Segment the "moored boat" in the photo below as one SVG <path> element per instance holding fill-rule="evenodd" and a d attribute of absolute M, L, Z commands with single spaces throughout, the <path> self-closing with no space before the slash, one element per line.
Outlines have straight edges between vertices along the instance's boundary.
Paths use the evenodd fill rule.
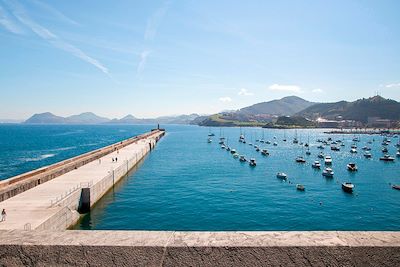
<path fill-rule="evenodd" d="M 344 182 L 343 184 L 342 182 L 342 187 L 343 191 L 351 193 L 352 191 L 353 193 L 354 185 L 354 184 L 348 182 Z"/>
<path fill-rule="evenodd" d="M 380 157 L 380 160 L 383 161 L 394 161 L 395 159 L 396 158 L 389 156 L 391 155 L 385 154 L 384 156 Z"/>
<path fill-rule="evenodd" d="M 326 165 L 331 165 L 332 164 L 332 160 L 331 156 L 327 155 L 326 154 L 324 161 Z"/>
<path fill-rule="evenodd" d="M 348 164 L 347 165 L 347 169 L 350 171 L 357 171 L 358 169 L 355 163 L 350 163 Z"/>
<path fill-rule="evenodd" d="M 364 153 L 364 157 L 367 158 L 371 158 L 372 156 L 371 152 L 367 151 Z"/>
<path fill-rule="evenodd" d="M 332 169 L 330 168 L 325 168 L 322 173 L 323 176 L 328 177 L 330 178 L 334 176 L 334 173 Z"/>
<path fill-rule="evenodd" d="M 278 172 L 276 176 L 277 178 L 282 179 L 287 179 L 287 174 L 286 174 L 283 172 Z"/>
<path fill-rule="evenodd" d="M 261 154 L 265 156 L 269 155 L 269 153 L 267 149 L 262 149 Z"/>
<path fill-rule="evenodd" d="M 246 162 L 247 160 L 244 155 L 240 155 L 239 160 L 242 162 Z"/>
<path fill-rule="evenodd" d="M 305 186 L 301 184 L 297 184 L 296 187 L 297 190 L 301 191 L 305 191 Z"/>
<path fill-rule="evenodd" d="M 312 164 L 312 168 L 319 169 L 320 169 L 321 165 L 319 161 L 314 161 Z"/>
<path fill-rule="evenodd" d="M 400 185 L 392 185 L 392 188 L 398 190 L 400 190 Z"/>
<path fill-rule="evenodd" d="M 255 167 L 257 164 L 255 159 L 253 158 L 252 157 L 249 161 L 249 165 L 253 167 Z"/>
<path fill-rule="evenodd" d="M 295 161 L 298 163 L 305 163 L 306 161 L 302 156 L 298 156 Z"/>

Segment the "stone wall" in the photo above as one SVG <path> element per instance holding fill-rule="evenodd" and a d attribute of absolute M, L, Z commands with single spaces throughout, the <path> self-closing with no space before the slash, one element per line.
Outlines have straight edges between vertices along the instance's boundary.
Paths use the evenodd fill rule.
<path fill-rule="evenodd" d="M 0 231 L 0 266 L 7 266 L 253 266 L 376 266 L 399 266 L 400 258 L 400 232 L 395 232 L 173 232 L 119 231 L 64 231 L 60 232 L 42 231 Z"/>

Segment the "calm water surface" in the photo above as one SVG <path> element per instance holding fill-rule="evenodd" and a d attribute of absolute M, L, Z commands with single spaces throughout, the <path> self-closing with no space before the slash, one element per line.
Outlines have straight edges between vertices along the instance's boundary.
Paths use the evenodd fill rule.
<path fill-rule="evenodd" d="M 193 126 L 167 126 L 167 134 L 159 143 L 154 152 L 148 155 L 139 167 L 133 171 L 112 190 L 87 214 L 75 228 L 82 229 L 186 230 L 400 230 L 400 191 L 392 190 L 390 183 L 400 184 L 400 158 L 393 163 L 380 162 L 382 136 L 362 136 L 358 146 L 358 155 L 349 154 L 353 136 L 331 136 L 334 140 L 344 138 L 345 146 L 338 152 L 325 148 L 324 153 L 333 156 L 334 179 L 325 179 L 319 170 L 311 169 L 311 162 L 317 159 L 317 139 L 329 137 L 318 130 L 298 130 L 298 137 L 305 143 L 310 138 L 310 156 L 305 155 L 305 149 L 292 143 L 294 131 L 264 130 L 265 139 L 273 142 L 275 135 L 278 146 L 258 144 L 270 150 L 270 156 L 264 157 L 251 146 L 238 142 L 240 128 L 222 128 L 223 135 L 228 138 L 229 145 L 248 157 L 256 158 L 258 165 L 254 168 L 233 158 L 231 154 L 218 145 L 219 128 L 212 129 L 216 135 L 211 144 L 207 143 L 208 128 Z M 97 148 L 149 130 L 150 126 L 0 126 L 0 177 L 4 178 Z M 262 135 L 262 130 L 245 128 L 247 140 L 253 142 Z M 371 139 L 373 159 L 365 159 L 361 148 Z M 343 193 L 340 184 L 347 180 L 355 184 L 354 194 Z M 356 162 L 359 168 L 358 173 L 349 173 L 346 169 L 346 164 L 351 161 Z M 288 183 L 275 178 L 277 171 L 283 171 L 289 175 Z M 389 149 L 390 154 L 395 155 L 397 139 L 393 137 Z M 299 164 L 294 161 L 297 155 L 303 155 L 307 160 L 307 164 Z M 306 192 L 298 192 L 294 186 L 298 183 L 305 184 Z M 285 132 L 288 142 L 282 141 Z"/>

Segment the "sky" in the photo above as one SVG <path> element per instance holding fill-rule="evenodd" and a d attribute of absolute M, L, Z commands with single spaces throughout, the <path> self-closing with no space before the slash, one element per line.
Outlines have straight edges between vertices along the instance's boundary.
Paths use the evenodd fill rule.
<path fill-rule="evenodd" d="M 364 97 L 370 97 L 378 93 L 384 97 L 400 101 L 400 1 L 376 0 L 346 1 L 266 1 L 248 1 L 230 0 L 226 1 L 162 0 L 143 1 L 61 0 L 0 0 L 0 119 L 26 119 L 34 113 L 49 112 L 63 116 L 89 111 L 111 118 L 119 118 L 129 114 L 142 118 L 192 113 L 207 114 L 236 109 L 256 103 L 293 95 L 312 101 L 331 102 L 342 100 L 352 101 Z"/>

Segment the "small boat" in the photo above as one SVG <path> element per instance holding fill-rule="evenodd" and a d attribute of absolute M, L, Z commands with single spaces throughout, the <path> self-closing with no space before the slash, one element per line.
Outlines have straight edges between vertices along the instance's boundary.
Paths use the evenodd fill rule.
<path fill-rule="evenodd" d="M 324 155 L 321 151 L 318 156 L 318 158 L 324 158 Z"/>
<path fill-rule="evenodd" d="M 324 146 L 322 145 L 317 146 L 318 149 L 324 149 Z"/>
<path fill-rule="evenodd" d="M 210 133 L 207 135 L 211 137 L 214 136 L 216 135 L 213 133 Z"/>
<path fill-rule="evenodd" d="M 382 157 L 380 157 L 380 160 L 385 161 L 394 161 L 395 159 L 396 158 L 389 156 L 391 155 L 386 154 Z"/>
<path fill-rule="evenodd" d="M 367 150 L 367 148 L 369 147 L 366 146 L 362 147 L 362 150 Z"/>
<path fill-rule="evenodd" d="M 358 169 L 355 163 L 350 163 L 348 164 L 347 165 L 347 169 L 350 171 L 357 171 Z"/>
<path fill-rule="evenodd" d="M 253 158 L 251 158 L 249 162 L 249 165 L 253 167 L 254 167 L 258 164 L 256 164 L 256 160 Z"/>
<path fill-rule="evenodd" d="M 260 150 L 260 149 L 257 145 L 256 151 L 259 152 Z"/>
<path fill-rule="evenodd" d="M 331 148 L 332 151 L 340 151 L 340 148 L 335 145 L 332 145 Z"/>
<path fill-rule="evenodd" d="M 351 193 L 352 191 L 353 193 L 354 186 L 353 184 L 348 182 L 344 182 L 343 184 L 342 182 L 342 187 L 343 191 Z"/>
<path fill-rule="evenodd" d="M 233 148 L 230 150 L 231 154 L 235 154 L 236 153 L 236 149 Z"/>
<path fill-rule="evenodd" d="M 276 176 L 277 178 L 286 180 L 287 178 L 287 174 L 286 174 L 282 172 L 278 172 Z"/>
<path fill-rule="evenodd" d="M 297 190 L 301 191 L 305 191 L 305 186 L 301 184 L 297 184 L 296 187 Z"/>
<path fill-rule="evenodd" d="M 383 147 L 381 151 L 384 153 L 387 153 L 388 152 L 388 148 L 384 147 Z"/>
<path fill-rule="evenodd" d="M 272 143 L 271 142 L 267 140 L 265 143 L 268 144 Z"/>
<path fill-rule="evenodd" d="M 307 143 L 304 144 L 305 147 L 309 147 L 309 144 Z"/>
<path fill-rule="evenodd" d="M 296 139 L 298 138 L 294 138 L 293 140 L 293 144 L 298 144 L 300 142 Z"/>
<path fill-rule="evenodd" d="M 262 149 L 261 154 L 265 156 L 269 155 L 269 153 L 267 149 Z"/>
<path fill-rule="evenodd" d="M 392 188 L 398 190 L 400 190 L 400 185 L 392 185 Z"/>
<path fill-rule="evenodd" d="M 306 161 L 302 156 L 298 156 L 295 161 L 298 163 L 305 163 Z"/>
<path fill-rule="evenodd" d="M 265 141 L 266 140 L 262 139 L 261 138 L 260 143 L 265 143 Z"/>
<path fill-rule="evenodd" d="M 250 143 L 247 145 L 254 146 L 252 145 L 254 144 Z"/>
<path fill-rule="evenodd" d="M 397 153 L 396 151 L 396 156 L 399 157 L 400 157 L 400 151 L 398 151 Z"/>
<path fill-rule="evenodd" d="M 333 178 L 334 173 L 332 169 L 330 168 L 325 168 L 322 173 L 323 176 L 331 178 L 332 176 Z"/>
<path fill-rule="evenodd" d="M 208 138 L 207 142 L 210 143 L 212 142 L 212 139 L 210 138 Z"/>
<path fill-rule="evenodd" d="M 233 156 L 233 158 L 239 158 L 239 154 L 238 153 L 234 153 Z"/>
<path fill-rule="evenodd" d="M 311 155 L 311 153 L 308 149 L 306 152 L 306 155 Z"/>
<path fill-rule="evenodd" d="M 273 146 L 277 146 L 278 145 L 275 141 L 273 144 Z"/>
<path fill-rule="evenodd" d="M 372 156 L 371 152 L 367 151 L 364 153 L 364 157 L 367 158 L 371 158 Z"/>
<path fill-rule="evenodd" d="M 325 164 L 329 165 L 332 164 L 332 160 L 331 156 L 327 155 L 327 157 L 326 155 L 324 160 Z"/>
<path fill-rule="evenodd" d="M 357 153 L 357 150 L 354 148 L 353 147 L 350 151 L 350 153 Z"/>
<path fill-rule="evenodd" d="M 240 155 L 239 160 L 242 162 L 246 162 L 247 160 L 244 155 Z"/>
<path fill-rule="evenodd" d="M 226 150 L 229 152 L 231 150 L 229 146 L 226 146 Z"/>
<path fill-rule="evenodd" d="M 221 149 L 226 149 L 225 143 L 224 145 L 222 142 Z"/>
<path fill-rule="evenodd" d="M 319 169 L 320 169 L 321 165 L 319 161 L 314 161 L 312 164 L 312 168 Z"/>
<path fill-rule="evenodd" d="M 351 147 L 351 149 L 357 149 L 357 148 L 356 144 L 352 144 Z"/>

